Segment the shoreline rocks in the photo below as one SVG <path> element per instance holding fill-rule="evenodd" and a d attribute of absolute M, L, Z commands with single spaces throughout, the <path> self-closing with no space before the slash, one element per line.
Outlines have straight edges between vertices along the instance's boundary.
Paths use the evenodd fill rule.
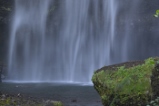
<path fill-rule="evenodd" d="M 27 97 L 21 94 L 20 93 L 16 95 L 6 94 L 0 92 L 0 106 L 63 106 L 62 102 L 58 101 L 50 100 L 36 99 L 38 98 Z"/>

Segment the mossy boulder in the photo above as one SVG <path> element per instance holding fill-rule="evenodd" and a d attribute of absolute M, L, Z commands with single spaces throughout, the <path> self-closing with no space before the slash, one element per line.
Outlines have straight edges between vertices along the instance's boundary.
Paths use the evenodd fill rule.
<path fill-rule="evenodd" d="M 104 67 L 100 69 L 95 72 L 92 78 L 92 82 L 94 83 L 94 86 L 97 91 L 101 97 L 103 105 L 106 106 L 144 106 L 150 103 L 150 101 L 158 97 L 159 95 L 159 88 L 158 90 L 159 84 L 159 66 L 158 61 L 159 63 L 159 58 L 157 57 L 155 58 L 151 58 L 147 59 L 144 61 L 140 61 L 128 62 Z"/>

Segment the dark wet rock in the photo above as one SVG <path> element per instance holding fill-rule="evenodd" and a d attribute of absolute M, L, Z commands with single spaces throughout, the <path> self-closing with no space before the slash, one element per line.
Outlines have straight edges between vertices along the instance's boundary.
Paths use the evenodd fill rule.
<path fill-rule="evenodd" d="M 4 59 L 5 59 L 7 55 L 6 56 L 7 48 L 6 50 L 7 46 L 9 37 L 10 30 L 9 32 L 11 20 L 12 17 L 11 16 L 14 12 L 13 13 L 14 9 L 14 0 L 0 0 L 0 61 L 4 61 Z"/>
<path fill-rule="evenodd" d="M 159 64 L 158 62 L 155 66 L 155 67 L 152 71 L 151 83 L 152 87 L 153 95 L 153 99 L 157 99 L 155 98 L 159 97 L 159 88 L 158 90 L 159 86 Z"/>
<path fill-rule="evenodd" d="M 70 102 L 77 102 L 77 100 L 75 99 Z"/>
<path fill-rule="evenodd" d="M 17 97 L 21 97 L 23 96 L 19 93 L 18 92 Z"/>

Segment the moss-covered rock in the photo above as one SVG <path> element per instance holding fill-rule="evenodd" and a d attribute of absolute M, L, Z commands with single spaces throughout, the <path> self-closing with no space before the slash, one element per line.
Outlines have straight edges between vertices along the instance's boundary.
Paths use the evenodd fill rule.
<path fill-rule="evenodd" d="M 144 61 L 128 62 L 116 65 L 108 66 L 102 68 L 96 71 L 93 76 L 92 79 L 95 88 L 101 97 L 102 101 L 104 106 L 144 106 L 149 103 L 152 99 L 154 99 L 158 96 L 159 92 L 158 88 L 159 86 L 159 65 L 157 64 L 159 59 L 157 58 L 149 58 Z"/>

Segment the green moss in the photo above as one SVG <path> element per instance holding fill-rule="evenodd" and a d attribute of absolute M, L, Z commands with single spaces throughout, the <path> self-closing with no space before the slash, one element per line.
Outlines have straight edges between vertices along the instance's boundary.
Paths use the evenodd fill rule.
<path fill-rule="evenodd" d="M 48 106 L 63 106 L 62 102 L 58 101 L 56 101 L 48 103 L 45 101 L 32 100 L 24 98 L 19 97 L 21 98 L 17 97 L 4 97 L 4 98 L 0 96 L 0 106 L 43 106 L 47 105 Z"/>
<path fill-rule="evenodd" d="M 152 69 L 153 69 L 155 64 L 155 60 L 154 58 L 150 58 L 146 60 L 145 59 L 145 63 L 141 65 L 133 66 L 135 67 L 125 68 L 124 66 L 118 67 L 116 71 L 108 70 L 104 70 L 97 73 L 95 72 L 92 78 L 92 80 L 94 84 L 95 89 L 97 90 L 101 97 L 102 101 L 104 105 L 110 105 L 117 104 L 124 105 L 126 104 L 131 105 L 131 104 L 133 105 L 137 103 L 140 105 L 149 101 L 152 95 L 151 80 Z M 133 101 L 133 103 L 129 102 L 132 101 Z"/>
<path fill-rule="evenodd" d="M 55 106 L 63 106 L 62 102 L 58 101 L 56 101 L 52 104 Z"/>

